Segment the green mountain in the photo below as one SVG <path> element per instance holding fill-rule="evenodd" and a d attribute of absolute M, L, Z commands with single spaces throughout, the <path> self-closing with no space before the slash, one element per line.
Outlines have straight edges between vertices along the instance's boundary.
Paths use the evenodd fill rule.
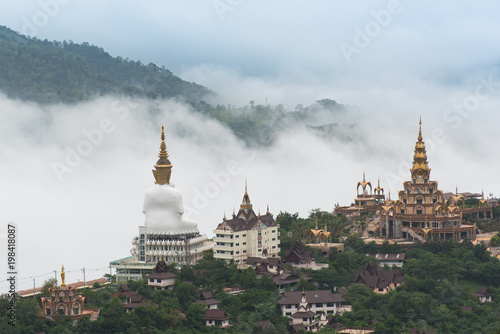
<path fill-rule="evenodd" d="M 70 42 L 44 41 L 23 36 L 5 27 L 0 26 L 0 89 L 11 98 L 16 98 L 45 104 L 58 102 L 71 103 L 82 101 L 97 96 L 111 94 L 152 98 L 160 97 L 165 98 L 175 97 L 188 102 L 196 102 L 213 93 L 203 86 L 185 81 L 174 75 L 169 70 L 154 64 L 145 65 L 141 63 L 119 57 L 112 57 L 101 48 L 86 43 L 78 44 Z"/>

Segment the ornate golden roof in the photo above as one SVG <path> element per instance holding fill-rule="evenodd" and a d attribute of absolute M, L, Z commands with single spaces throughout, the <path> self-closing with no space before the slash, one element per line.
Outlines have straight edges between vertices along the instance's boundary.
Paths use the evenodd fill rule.
<path fill-rule="evenodd" d="M 421 175 L 425 178 L 429 179 L 430 173 L 430 169 L 428 165 L 425 144 L 423 140 L 421 128 L 422 123 L 420 117 L 419 124 L 419 132 L 416 144 L 415 145 L 413 164 L 412 168 L 410 169 L 413 180 L 416 178 L 416 175 Z"/>
<path fill-rule="evenodd" d="M 155 169 L 153 172 L 156 182 L 154 183 L 162 185 L 165 184 L 169 184 L 171 173 L 172 165 L 168 158 L 168 154 L 166 148 L 164 131 L 164 127 L 162 124 L 161 143 L 160 148 L 159 159 L 155 165 Z"/>

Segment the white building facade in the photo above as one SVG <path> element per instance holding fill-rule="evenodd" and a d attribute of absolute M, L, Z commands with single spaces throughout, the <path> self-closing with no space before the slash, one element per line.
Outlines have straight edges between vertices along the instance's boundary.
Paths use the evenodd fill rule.
<path fill-rule="evenodd" d="M 252 208 L 246 187 L 245 192 L 238 214 L 233 214 L 233 218 L 228 220 L 224 217 L 223 222 L 218 225 L 214 232 L 214 257 L 218 259 L 222 259 L 228 262 L 232 260 L 238 265 L 244 265 L 248 257 L 278 257 L 280 252 L 279 225 L 275 222 L 268 209 L 265 215 L 256 215 Z"/>

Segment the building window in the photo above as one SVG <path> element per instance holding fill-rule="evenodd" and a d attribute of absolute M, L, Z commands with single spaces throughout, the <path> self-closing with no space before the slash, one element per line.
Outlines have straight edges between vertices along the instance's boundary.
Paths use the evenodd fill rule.
<path fill-rule="evenodd" d="M 327 307 L 332 307 L 335 305 L 332 303 L 327 303 Z"/>
<path fill-rule="evenodd" d="M 277 248 L 275 247 L 277 246 L 272 246 L 273 249 Z"/>
<path fill-rule="evenodd" d="M 237 251 L 236 250 L 236 254 L 239 254 L 241 252 Z"/>
<path fill-rule="evenodd" d="M 239 246 L 239 243 L 236 243 L 236 246 Z"/>
<path fill-rule="evenodd" d="M 416 203 L 418 204 L 422 204 L 423 201 L 422 198 L 418 197 L 420 198 L 417 198 Z"/>
<path fill-rule="evenodd" d="M 411 192 L 410 188 L 407 188 L 407 193 L 410 194 Z"/>
<path fill-rule="evenodd" d="M 277 230 L 272 230 L 272 233 L 275 233 L 276 231 Z"/>
<path fill-rule="evenodd" d="M 323 303 L 316 303 L 316 307 L 323 307 Z"/>
<path fill-rule="evenodd" d="M 76 315 L 78 315 L 79 309 L 78 308 L 74 308 L 73 310 L 73 314 Z"/>
<path fill-rule="evenodd" d="M 157 283 L 161 283 L 161 279 L 157 279 Z"/>
<path fill-rule="evenodd" d="M 246 245 L 246 241 L 245 243 L 244 241 L 242 245 Z"/>
<path fill-rule="evenodd" d="M 49 316 L 51 315 L 51 310 L 52 309 L 48 308 L 46 310 L 46 315 Z"/>
<path fill-rule="evenodd" d="M 236 235 L 235 238 L 239 238 L 239 235 Z"/>
<path fill-rule="evenodd" d="M 246 237 L 246 234 L 243 234 L 242 237 Z"/>
<path fill-rule="evenodd" d="M 424 181 L 424 183 L 428 183 L 428 179 L 425 178 Z"/>
<path fill-rule="evenodd" d="M 244 255 L 246 252 L 246 250 L 243 250 Z"/>
<path fill-rule="evenodd" d="M 405 209 L 403 208 L 402 207 L 400 213 L 403 214 L 405 213 Z"/>
<path fill-rule="evenodd" d="M 417 214 L 422 214 L 422 209 L 417 209 L 416 212 L 417 210 Z"/>
<path fill-rule="evenodd" d="M 152 278 L 149 280 L 152 284 L 154 281 L 154 279 Z"/>
<path fill-rule="evenodd" d="M 429 187 L 429 193 L 432 194 L 433 192 L 433 188 L 431 187 Z"/>
<path fill-rule="evenodd" d="M 438 228 L 439 226 L 438 227 L 439 223 L 437 222 L 432 222 L 432 227 L 434 228 Z"/>

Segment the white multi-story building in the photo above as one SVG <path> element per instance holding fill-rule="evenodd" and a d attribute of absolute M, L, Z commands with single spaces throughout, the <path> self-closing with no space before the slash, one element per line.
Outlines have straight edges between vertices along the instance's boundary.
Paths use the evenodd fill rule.
<path fill-rule="evenodd" d="M 270 213 L 268 207 L 265 215 L 256 215 L 252 208 L 246 187 L 245 192 L 238 214 L 233 214 L 233 218 L 228 220 L 224 217 L 223 221 L 217 227 L 214 231 L 215 236 L 214 257 L 219 259 L 223 259 L 228 262 L 232 260 L 238 265 L 244 265 L 248 257 L 278 257 L 280 249 L 279 230 L 279 226 L 274 220 Z"/>
<path fill-rule="evenodd" d="M 300 305 L 304 298 L 306 299 L 309 306 L 308 310 L 317 314 L 318 315 L 324 312 L 327 314 L 331 314 L 342 313 L 346 311 L 351 311 L 351 306 L 347 304 L 341 293 L 333 293 L 329 290 L 313 290 L 311 291 L 288 291 L 284 292 L 284 296 L 278 301 L 283 316 L 292 317 L 292 315 L 299 311 Z"/>
<path fill-rule="evenodd" d="M 156 181 L 154 186 L 146 191 L 143 209 L 145 216 L 145 226 L 139 226 L 139 235 L 132 239 L 133 247 L 131 251 L 132 256 L 127 258 L 111 262 L 109 267 L 116 268 L 116 276 L 118 281 L 137 280 L 150 273 L 158 261 L 164 261 L 170 264 L 189 265 L 197 263 L 203 256 L 203 252 L 213 248 L 213 243 L 209 242 L 206 235 L 201 235 L 197 227 L 197 223 L 183 217 L 184 210 L 181 192 L 170 181 L 172 165 L 168 158 L 166 148 L 164 131 L 162 126 L 162 131 L 159 158 L 154 167 L 153 173 Z"/>

